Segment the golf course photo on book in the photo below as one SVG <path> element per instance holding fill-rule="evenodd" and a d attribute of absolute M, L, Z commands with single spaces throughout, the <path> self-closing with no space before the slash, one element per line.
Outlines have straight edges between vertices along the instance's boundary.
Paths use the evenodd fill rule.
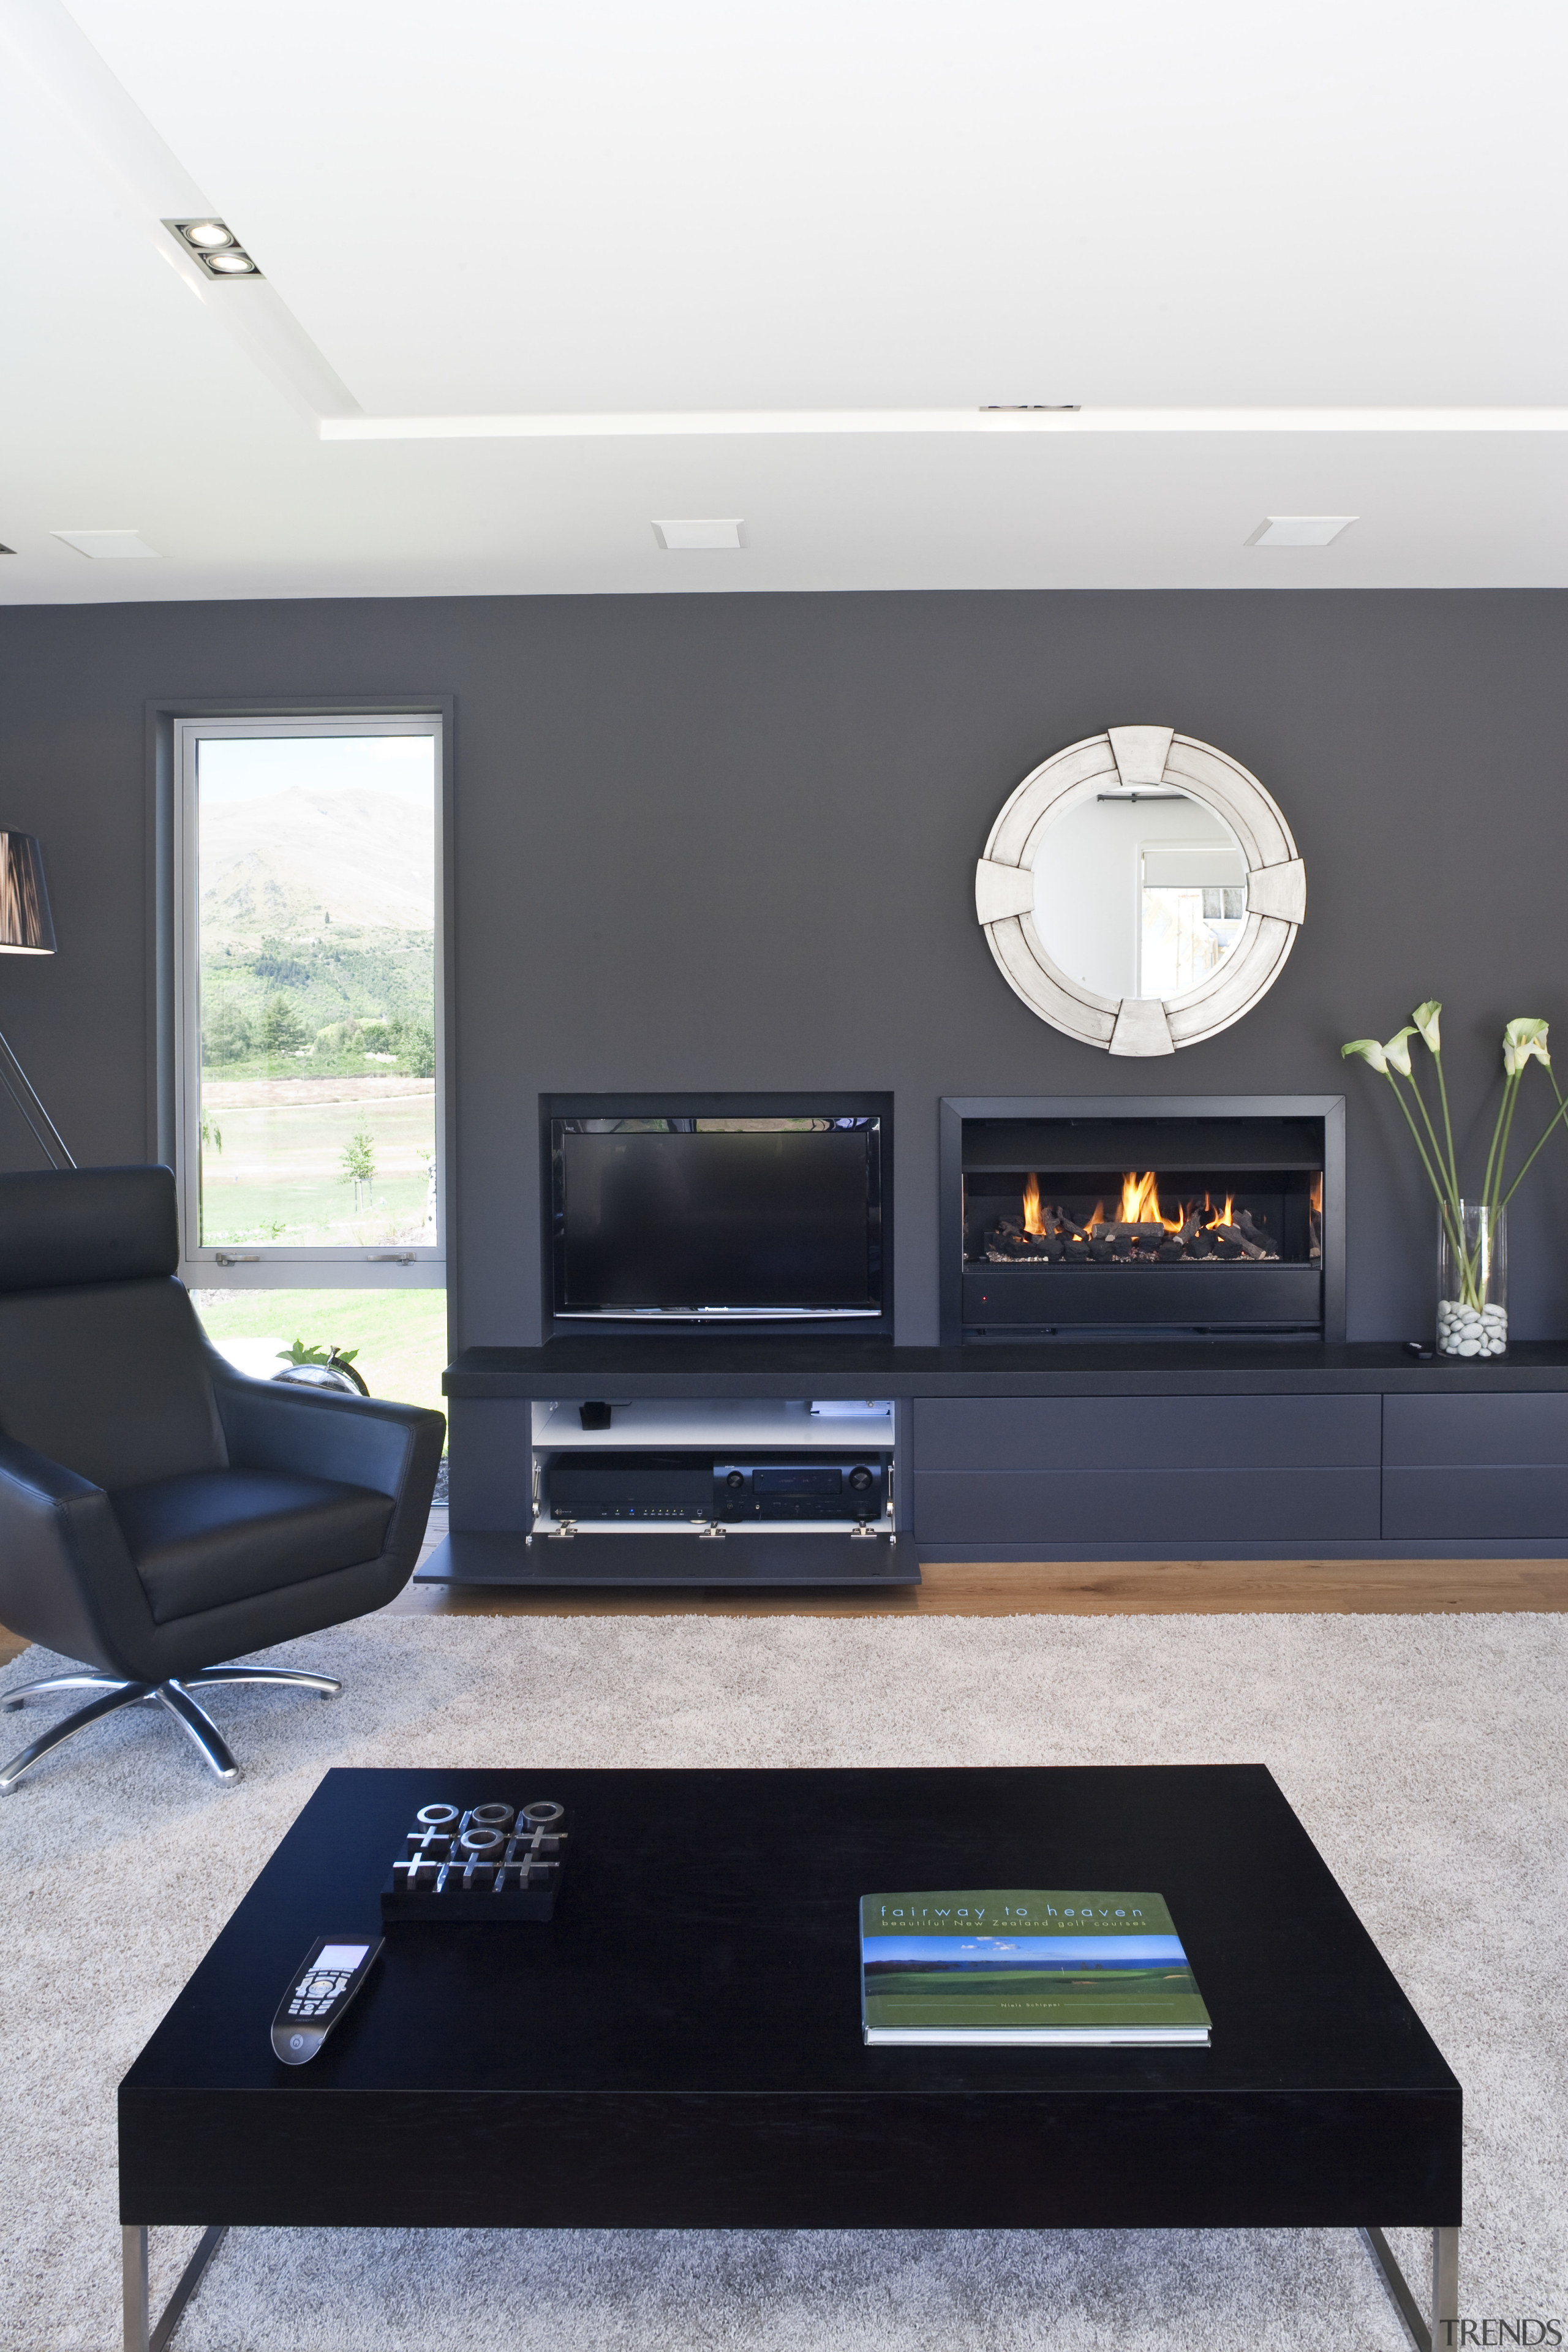
<path fill-rule="evenodd" d="M 861 1902 L 863 2029 L 867 2043 L 997 2042 L 1208 2042 L 1210 2019 L 1164 1900 L 1157 1894 L 1071 1890 L 972 1890 L 868 1895 Z"/>

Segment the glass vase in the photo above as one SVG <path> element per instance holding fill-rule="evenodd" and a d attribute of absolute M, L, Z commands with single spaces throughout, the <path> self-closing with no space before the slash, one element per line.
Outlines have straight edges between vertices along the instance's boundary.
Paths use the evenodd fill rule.
<path fill-rule="evenodd" d="M 1497 1360 L 1506 1355 L 1508 1339 L 1506 1211 L 1460 1202 L 1457 1227 L 1453 1211 L 1439 1211 L 1436 1350 L 1441 1357 Z"/>

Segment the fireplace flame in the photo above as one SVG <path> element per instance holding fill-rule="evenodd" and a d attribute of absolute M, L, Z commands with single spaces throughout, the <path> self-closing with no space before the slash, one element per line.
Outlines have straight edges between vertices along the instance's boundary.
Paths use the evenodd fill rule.
<path fill-rule="evenodd" d="M 1037 1174 L 1030 1173 L 1026 1181 L 1023 1192 L 1023 1209 L 1025 1233 L 1034 1235 L 1043 1235 L 1046 1232 L 1046 1226 L 1042 1216 L 1038 1179 Z"/>
<path fill-rule="evenodd" d="M 1140 1176 L 1130 1171 L 1123 1175 L 1119 1221 L 1124 1223 L 1150 1223 L 1163 1222 L 1158 1199 L 1156 1171 L 1151 1171 Z"/>
<path fill-rule="evenodd" d="M 1323 1204 L 1323 1177 L 1321 1171 L 1315 1177 L 1310 1195 L 1310 1209 L 1321 1217 Z"/>

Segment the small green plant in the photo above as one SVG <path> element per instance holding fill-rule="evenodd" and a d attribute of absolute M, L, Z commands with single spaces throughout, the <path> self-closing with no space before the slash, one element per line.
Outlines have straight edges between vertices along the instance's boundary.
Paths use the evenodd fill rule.
<path fill-rule="evenodd" d="M 358 1349 L 339 1350 L 335 1346 L 326 1349 L 317 1346 L 307 1347 L 301 1339 L 296 1339 L 289 1348 L 279 1351 L 279 1360 L 298 1366 L 310 1365 L 325 1367 L 351 1365 L 359 1353 Z"/>

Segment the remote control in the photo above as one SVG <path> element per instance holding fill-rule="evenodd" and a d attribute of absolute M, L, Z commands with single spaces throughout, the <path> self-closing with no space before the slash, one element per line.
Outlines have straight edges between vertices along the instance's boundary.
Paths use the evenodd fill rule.
<path fill-rule="evenodd" d="M 312 1945 L 280 2000 L 270 2031 L 275 2055 L 286 2064 L 301 2065 L 315 2056 L 354 1998 L 383 1946 L 383 1938 L 374 1941 L 321 1938 Z"/>

